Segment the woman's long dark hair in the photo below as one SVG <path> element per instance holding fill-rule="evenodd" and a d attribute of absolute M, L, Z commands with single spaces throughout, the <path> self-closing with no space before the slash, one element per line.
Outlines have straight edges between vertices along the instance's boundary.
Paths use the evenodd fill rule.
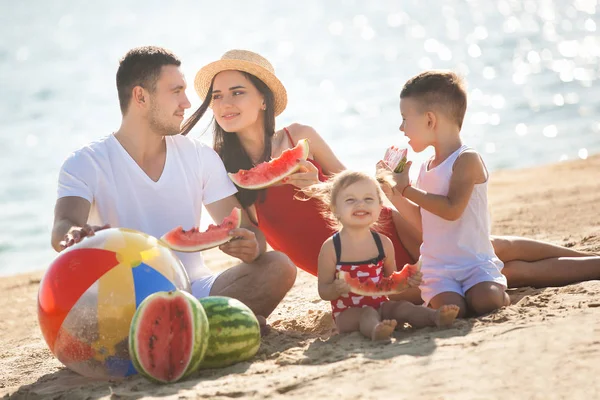
<path fill-rule="evenodd" d="M 213 147 L 222 160 L 228 172 L 235 173 L 242 169 L 248 170 L 254 166 L 253 162 L 241 144 L 238 136 L 236 133 L 224 131 L 213 118 Z M 253 75 L 242 71 L 239 71 L 244 74 L 264 97 L 266 108 L 264 112 L 264 147 L 262 157 L 257 161 L 262 162 L 270 160 L 272 147 L 271 144 L 271 139 L 275 133 L 275 121 L 274 96 L 272 92 L 265 83 Z M 198 109 L 184 122 L 181 132 L 182 135 L 187 135 L 205 113 L 210 105 L 212 97 L 214 77 L 206 97 Z M 243 207 L 247 207 L 255 203 L 258 197 L 265 190 L 250 190 L 238 187 L 238 192 L 236 196 Z"/>

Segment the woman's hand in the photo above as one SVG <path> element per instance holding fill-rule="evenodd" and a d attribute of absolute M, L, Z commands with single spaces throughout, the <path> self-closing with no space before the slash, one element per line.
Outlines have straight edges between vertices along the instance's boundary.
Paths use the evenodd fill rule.
<path fill-rule="evenodd" d="M 299 188 L 303 188 L 314 184 L 319 183 L 318 170 L 315 165 L 310 162 L 306 160 L 298 160 L 300 167 L 298 171 L 290 175 L 282 180 L 282 183 L 286 184 L 290 184 Z"/>

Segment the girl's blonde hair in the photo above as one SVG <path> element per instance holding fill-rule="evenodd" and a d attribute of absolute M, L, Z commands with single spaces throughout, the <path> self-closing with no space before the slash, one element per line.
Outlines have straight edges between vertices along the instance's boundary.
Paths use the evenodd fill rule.
<path fill-rule="evenodd" d="M 357 171 L 346 170 L 331 176 L 327 181 L 318 183 L 301 189 L 299 191 L 303 196 L 296 195 L 295 197 L 300 200 L 306 200 L 315 199 L 320 200 L 322 205 L 321 212 L 326 221 L 335 229 L 341 228 L 341 224 L 335 214 L 335 203 L 340 191 L 355 183 L 366 180 L 372 182 L 376 188 L 379 204 L 382 205 L 384 195 L 376 179 L 365 173 Z"/>

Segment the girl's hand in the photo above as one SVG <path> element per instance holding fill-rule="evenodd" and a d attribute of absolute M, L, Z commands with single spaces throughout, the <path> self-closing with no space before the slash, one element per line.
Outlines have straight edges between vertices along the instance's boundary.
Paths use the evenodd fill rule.
<path fill-rule="evenodd" d="M 420 270 L 421 259 L 414 264 L 407 264 L 401 269 L 403 270 L 407 269 L 410 270 L 410 275 L 407 279 L 407 283 L 409 287 L 418 287 L 422 282 L 422 274 Z"/>
<path fill-rule="evenodd" d="M 349 284 L 344 281 L 336 278 L 332 284 L 335 290 L 338 295 L 338 297 L 341 296 L 348 294 L 351 290 Z"/>
<path fill-rule="evenodd" d="M 407 284 L 408 282 L 409 287 L 418 287 L 422 282 L 422 273 L 419 271 L 417 271 L 407 279 Z"/>
<path fill-rule="evenodd" d="M 283 179 L 282 183 L 286 184 L 290 184 L 299 188 L 303 188 L 314 184 L 319 183 L 318 174 L 318 170 L 315 165 L 310 162 L 306 160 L 299 160 L 298 162 L 300 166 L 299 170 L 293 174 Z"/>

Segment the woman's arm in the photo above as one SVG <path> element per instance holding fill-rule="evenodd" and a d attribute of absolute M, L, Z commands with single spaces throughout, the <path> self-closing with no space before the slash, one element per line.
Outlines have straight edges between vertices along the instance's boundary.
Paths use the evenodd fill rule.
<path fill-rule="evenodd" d="M 345 167 L 322 137 L 317 133 L 315 129 L 309 126 L 295 123 L 287 127 L 295 143 L 302 139 L 309 139 L 309 147 L 311 156 L 322 168 L 324 175 L 331 175 L 342 171 L 346 169 Z"/>

